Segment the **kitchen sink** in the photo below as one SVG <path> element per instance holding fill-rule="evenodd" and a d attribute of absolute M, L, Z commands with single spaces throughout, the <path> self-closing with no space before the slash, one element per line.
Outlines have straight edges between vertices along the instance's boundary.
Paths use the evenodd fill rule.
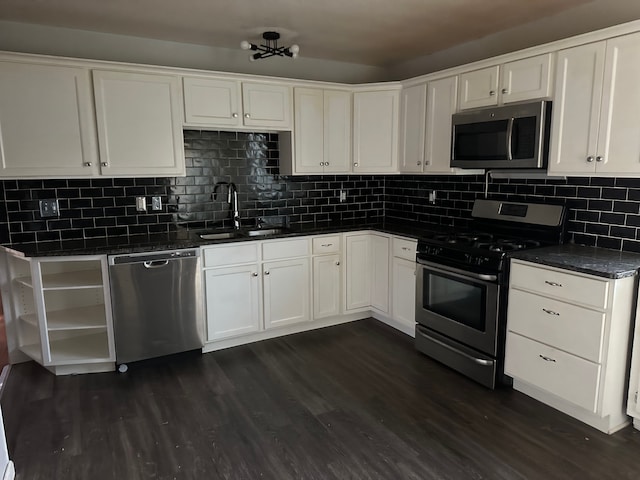
<path fill-rule="evenodd" d="M 259 236 L 263 236 L 276 234 L 284 232 L 286 230 L 283 228 L 278 227 L 274 228 L 271 228 L 257 229 L 245 231 L 245 234 L 250 237 Z"/>
<path fill-rule="evenodd" d="M 237 238 L 242 236 L 242 233 L 239 231 L 234 231 L 230 232 L 209 232 L 199 233 L 199 237 L 204 240 L 217 240 Z"/>

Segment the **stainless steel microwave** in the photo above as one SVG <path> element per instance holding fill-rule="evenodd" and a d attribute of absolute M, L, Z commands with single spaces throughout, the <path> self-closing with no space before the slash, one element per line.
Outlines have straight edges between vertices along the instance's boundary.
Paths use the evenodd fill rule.
<path fill-rule="evenodd" d="M 547 164 L 550 129 L 551 101 L 538 101 L 533 103 L 526 103 L 495 107 L 454 114 L 452 118 L 452 152 L 451 167 L 484 169 L 545 168 Z"/>

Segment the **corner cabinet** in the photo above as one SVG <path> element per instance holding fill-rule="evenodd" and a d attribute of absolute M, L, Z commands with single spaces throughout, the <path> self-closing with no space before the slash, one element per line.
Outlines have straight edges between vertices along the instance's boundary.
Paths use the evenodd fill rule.
<path fill-rule="evenodd" d="M 93 75 L 96 109 L 97 126 L 100 150 L 100 166 L 102 174 L 113 176 L 169 176 L 185 174 L 184 146 L 182 130 L 181 99 L 180 77 L 125 72 L 95 70 Z"/>
<path fill-rule="evenodd" d="M 356 232 L 345 234 L 345 303 L 344 308 L 346 312 L 373 308 L 385 314 L 389 312 L 389 266 L 390 236 L 369 232 Z"/>
<path fill-rule="evenodd" d="M 512 259 L 510 278 L 505 363 L 505 373 L 514 378 L 514 388 L 588 424 L 606 433 L 612 433 L 630 423 L 625 411 L 629 343 L 629 336 L 634 308 L 635 277 L 612 280 Z"/>
<path fill-rule="evenodd" d="M 579 46 L 559 52 L 556 85 L 556 98 L 553 105 L 551 142 L 549 161 L 549 173 L 556 175 L 638 176 L 640 172 L 640 152 L 638 112 L 640 108 L 640 91 L 637 86 L 640 82 L 640 34 L 630 34 L 601 42 Z"/>
<path fill-rule="evenodd" d="M 243 82 L 233 79 L 198 77 L 183 77 L 184 101 L 184 126 L 203 127 L 214 127 L 253 128 L 258 127 L 270 130 L 291 130 L 292 88 L 287 85 L 264 83 Z"/>
<path fill-rule="evenodd" d="M 7 265 L 10 284 L 12 317 L 17 338 L 18 350 L 56 374 L 65 374 L 110 371 L 115 369 L 115 356 L 107 263 L 106 256 L 83 256 L 28 258 L 7 254 Z"/>
<path fill-rule="evenodd" d="M 384 173 L 397 171 L 399 109 L 400 92 L 396 89 L 390 90 L 361 91 L 355 91 L 353 98 L 353 173 Z"/>
<path fill-rule="evenodd" d="M 90 176 L 98 164 L 98 149 L 96 137 L 90 71 L 86 68 L 2 61 L 0 65 L 0 177 L 40 177 L 44 176 L 67 177 Z"/>

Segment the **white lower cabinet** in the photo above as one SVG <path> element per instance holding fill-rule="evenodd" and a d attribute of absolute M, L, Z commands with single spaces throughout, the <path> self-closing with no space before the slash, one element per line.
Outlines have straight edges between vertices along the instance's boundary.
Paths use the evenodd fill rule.
<path fill-rule="evenodd" d="M 310 276 L 309 257 L 281 261 L 267 262 L 263 263 L 264 287 L 264 317 L 266 329 L 297 323 L 310 321 L 310 297 L 309 280 Z"/>
<path fill-rule="evenodd" d="M 10 308 L 5 312 L 9 334 L 15 341 L 17 350 L 44 366 L 56 375 L 104 371 L 115 369 L 115 352 L 106 256 L 22 257 L 6 254 L 9 302 Z"/>
<path fill-rule="evenodd" d="M 261 331 L 261 301 L 260 268 L 258 264 L 250 264 L 223 268 L 205 269 L 205 299 L 207 307 L 207 337 L 209 341 Z"/>
<path fill-rule="evenodd" d="M 371 234 L 371 252 L 372 256 L 371 261 L 371 306 L 384 313 L 389 313 L 389 295 L 390 291 L 389 286 L 389 267 L 390 237 L 376 234 Z"/>
<path fill-rule="evenodd" d="M 512 259 L 509 292 L 505 368 L 505 373 L 514 378 L 514 388 L 570 415 L 606 433 L 613 433 L 629 423 L 625 410 L 625 401 L 630 329 L 633 316 L 633 305 L 635 277 L 613 280 Z"/>
<path fill-rule="evenodd" d="M 345 234 L 345 311 L 352 311 L 371 307 L 371 242 L 369 232 L 363 233 Z"/>
<path fill-rule="evenodd" d="M 341 311 L 340 303 L 341 297 L 341 263 L 339 254 L 316 256 L 313 259 L 313 318 L 316 319 L 339 315 Z"/>
<path fill-rule="evenodd" d="M 392 238 L 391 279 L 392 305 L 391 315 L 394 320 L 404 326 L 409 331 L 414 331 L 415 327 L 416 267 L 415 257 L 417 242 L 414 240 L 397 237 Z"/>

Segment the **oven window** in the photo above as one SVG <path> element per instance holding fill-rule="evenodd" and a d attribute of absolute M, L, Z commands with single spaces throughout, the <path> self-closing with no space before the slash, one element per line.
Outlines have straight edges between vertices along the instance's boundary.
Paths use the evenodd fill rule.
<path fill-rule="evenodd" d="M 486 288 L 480 285 L 451 278 L 434 273 L 426 271 L 423 286 L 423 308 L 446 318 L 465 325 L 479 331 L 484 332 L 486 327 Z"/>

